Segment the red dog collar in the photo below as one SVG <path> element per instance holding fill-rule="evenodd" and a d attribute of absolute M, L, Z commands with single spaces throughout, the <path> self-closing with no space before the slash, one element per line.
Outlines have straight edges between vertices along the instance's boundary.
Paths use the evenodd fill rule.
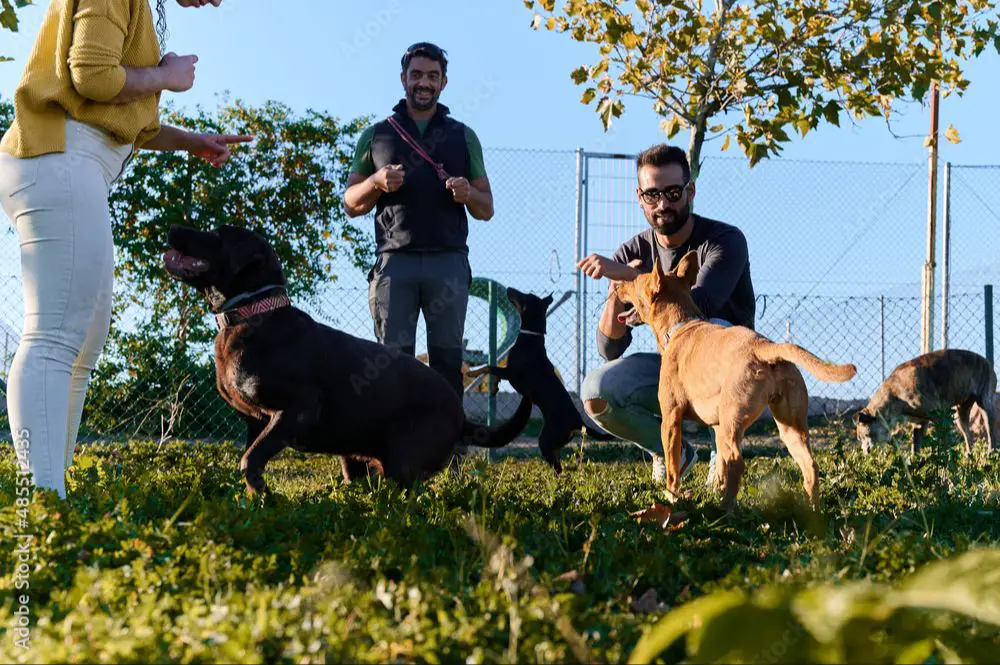
<path fill-rule="evenodd" d="M 241 306 L 237 308 L 216 314 L 216 322 L 220 330 L 233 325 L 244 322 L 251 317 L 291 305 L 290 300 L 286 294 L 282 293 Z"/>

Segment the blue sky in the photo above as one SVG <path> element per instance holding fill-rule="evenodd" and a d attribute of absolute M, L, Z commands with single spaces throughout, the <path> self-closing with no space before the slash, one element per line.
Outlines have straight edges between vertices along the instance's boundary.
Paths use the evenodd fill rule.
<path fill-rule="evenodd" d="M 225 0 L 221 8 L 186 9 L 170 4 L 168 50 L 199 56 L 195 87 L 186 93 L 163 95 L 180 107 L 214 107 L 222 90 L 253 104 L 275 99 L 300 112 L 312 107 L 347 119 L 367 114 L 385 115 L 400 97 L 399 58 L 409 43 L 435 41 L 450 53 L 449 83 L 440 100 L 480 135 L 494 188 L 497 216 L 488 224 L 470 223 L 473 273 L 541 293 L 574 289 L 575 149 L 631 154 L 665 138 L 647 102 L 627 98 L 625 113 L 606 134 L 593 107 L 578 102 L 583 88 L 572 83 L 569 73 L 578 65 L 596 63 L 596 49 L 559 34 L 530 29 L 532 14 L 520 0 L 471 4 L 440 1 L 373 0 L 370 4 L 308 0 Z M 918 138 L 895 140 L 878 118 L 839 128 L 827 126 L 787 145 L 782 156 L 749 170 L 737 148 L 720 154 L 717 143 L 707 145 L 704 154 L 710 161 L 699 183 L 698 211 L 738 225 L 747 234 L 756 291 L 772 299 L 758 310 L 765 333 L 780 335 L 787 329 L 818 353 L 841 359 L 843 349 L 856 349 L 859 364 L 874 362 L 878 294 L 917 297 L 926 243 L 927 151 L 921 143 L 929 128 L 929 109 L 912 104 L 894 126 L 896 133 Z M 1000 218 L 1000 169 L 965 170 L 954 174 L 953 289 L 976 295 L 986 282 L 1000 283 L 996 229 Z M 954 124 L 963 140 L 955 146 L 941 139 L 941 159 L 968 165 L 1000 164 L 996 151 L 996 108 L 1000 107 L 1000 91 L 992 84 L 1000 57 L 989 51 L 967 65 L 968 93 L 941 99 L 940 128 Z M 591 164 L 589 250 L 610 254 L 619 243 L 646 226 L 635 202 L 629 161 Z M 356 335 L 372 337 L 362 273 L 344 269 L 328 298 L 327 321 Z M 20 11 L 21 34 L 2 33 L 2 52 L 17 59 L 0 66 L 0 97 L 12 95 L 47 2 Z M 7 276 L 0 302 L 10 323 L 19 325 L 21 303 L 11 281 L 16 273 L 16 243 L 7 233 L 0 236 L 0 277 Z M 572 300 L 552 323 L 563 346 L 550 351 L 563 374 L 573 372 Z M 917 352 L 919 329 L 910 309 L 895 319 L 897 346 L 889 361 Z M 867 296 L 865 321 L 857 323 L 825 300 L 798 301 L 802 296 Z M 591 341 L 605 284 L 589 283 L 585 317 L 588 364 L 598 363 Z M 471 348 L 485 348 L 485 311 L 481 302 L 472 301 L 467 322 Z M 970 299 L 969 311 L 953 313 L 966 321 L 971 345 L 980 343 L 980 306 Z M 869 383 L 882 378 L 870 363 L 863 378 Z M 423 324 L 418 327 L 418 349 L 422 346 Z M 685 135 L 674 140 L 686 147 Z"/>
<path fill-rule="evenodd" d="M 221 8 L 183 9 L 170 2 L 168 48 L 179 53 L 199 55 L 196 86 L 186 93 L 164 95 L 182 105 L 214 104 L 214 93 L 226 89 L 252 103 L 275 98 L 297 109 L 321 108 L 343 117 L 386 112 L 399 97 L 398 62 L 403 48 L 418 40 L 434 41 L 446 49 L 451 59 L 449 87 L 441 98 L 476 129 L 486 147 L 567 149 L 605 145 L 615 152 L 633 152 L 662 139 L 656 116 L 643 100 L 628 100 L 626 114 L 617 121 L 613 141 L 609 141 L 592 107 L 578 103 L 582 88 L 572 83 L 568 75 L 575 66 L 596 61 L 594 46 L 574 42 L 566 35 L 530 29 L 531 12 L 518 0 L 472 3 L 390 0 L 355 3 L 308 0 L 281 3 L 270 0 L 225 0 Z M 963 142 L 956 146 L 942 141 L 942 158 L 963 163 L 992 163 L 996 158 L 989 145 L 995 143 L 995 110 L 1000 94 L 988 81 L 1000 62 L 994 53 L 970 63 L 967 74 L 973 83 L 964 98 L 951 96 L 941 102 L 942 130 L 950 121 L 959 129 Z M 920 139 L 895 141 L 877 118 L 856 129 L 826 128 L 786 147 L 784 158 L 910 162 L 927 160 Z M 3 51 L 18 61 L 0 65 L 0 95 L 11 95 L 47 2 L 36 0 L 36 5 L 18 12 L 23 24 L 19 36 L 3 32 Z M 898 126 L 897 134 L 927 134 L 929 110 L 913 105 Z M 718 154 L 717 143 L 707 149 L 707 155 Z"/>

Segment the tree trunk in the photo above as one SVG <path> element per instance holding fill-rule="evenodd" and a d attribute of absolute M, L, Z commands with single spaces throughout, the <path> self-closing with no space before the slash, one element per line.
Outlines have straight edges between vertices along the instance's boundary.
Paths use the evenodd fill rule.
<path fill-rule="evenodd" d="M 688 157 L 691 173 L 690 181 L 696 181 L 702 165 L 701 153 L 706 133 L 707 118 L 702 114 L 698 114 L 695 124 L 691 128 L 690 139 L 688 151 Z"/>
<path fill-rule="evenodd" d="M 702 167 L 701 152 L 705 138 L 707 125 L 709 118 L 719 111 L 714 102 L 709 96 L 714 84 L 716 67 L 718 63 L 718 48 L 724 34 L 724 28 L 729 11 L 737 0 L 723 0 L 718 3 L 716 12 L 720 29 L 714 36 L 707 56 L 705 68 L 698 81 L 698 97 L 700 101 L 692 128 L 688 152 L 688 156 L 691 172 L 691 182 L 696 181 Z"/>
<path fill-rule="evenodd" d="M 691 173 L 690 178 L 691 182 L 695 182 L 700 172 L 702 163 L 701 153 L 706 133 L 707 117 L 705 113 L 701 112 L 696 117 L 696 121 L 691 128 L 688 152 L 688 157 Z M 689 208 L 694 212 L 694 203 L 692 201 Z"/>

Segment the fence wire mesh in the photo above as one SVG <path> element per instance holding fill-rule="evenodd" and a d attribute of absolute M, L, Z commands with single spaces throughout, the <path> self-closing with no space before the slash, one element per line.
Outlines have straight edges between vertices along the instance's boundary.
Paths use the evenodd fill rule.
<path fill-rule="evenodd" d="M 749 169 L 741 159 L 709 158 L 698 179 L 695 211 L 738 226 L 747 236 L 757 300 L 757 330 L 776 341 L 794 341 L 827 360 L 857 364 L 859 376 L 845 384 L 825 384 L 804 373 L 818 410 L 841 409 L 866 399 L 895 365 L 920 353 L 921 275 L 926 250 L 927 200 L 926 165 L 774 161 Z M 552 293 L 557 306 L 548 319 L 546 343 L 549 356 L 569 390 L 574 393 L 587 372 L 603 362 L 593 346 L 607 283 L 580 277 L 574 266 L 580 252 L 610 255 L 623 241 L 647 227 L 636 198 L 634 156 L 487 148 L 485 164 L 494 190 L 496 216 L 487 223 L 470 218 L 470 258 L 477 289 L 469 303 L 466 324 L 466 358 L 472 366 L 484 362 L 489 344 L 489 313 L 483 279 L 543 296 Z M 159 375 L 138 383 L 134 372 L 108 347 L 95 372 L 100 388 L 89 393 L 81 438 L 175 437 L 182 438 L 242 438 L 243 424 L 215 391 L 212 348 L 203 344 L 184 367 L 162 365 Z M 998 282 L 996 226 L 1000 218 L 1000 167 L 951 167 L 947 200 L 939 196 L 938 248 L 943 250 L 945 229 L 950 226 L 947 345 L 990 355 L 992 347 L 992 303 L 987 302 L 983 287 Z M 311 303 L 296 303 L 318 320 L 361 338 L 374 340 L 365 272 L 345 260 L 336 267 L 337 279 Z M 0 382 L 6 379 L 20 338 L 24 317 L 17 237 L 9 223 L 0 237 Z M 473 419 L 486 420 L 487 398 L 485 383 L 466 393 L 466 410 Z M 497 399 L 497 418 L 507 418 L 516 399 L 505 382 Z M 134 306 L 116 316 L 113 329 L 135 331 L 138 321 Z M 934 348 L 942 347 L 942 297 L 935 296 Z M 651 334 L 640 329 L 629 351 L 656 351 Z M 427 350 L 422 317 L 417 327 L 417 354 Z M 0 405 L 0 438 L 9 438 L 9 427 Z M 944 270 L 938 258 L 935 293 L 940 294 Z M 503 340 L 502 317 L 496 333 Z M 370 217 L 359 224 L 372 228 Z"/>

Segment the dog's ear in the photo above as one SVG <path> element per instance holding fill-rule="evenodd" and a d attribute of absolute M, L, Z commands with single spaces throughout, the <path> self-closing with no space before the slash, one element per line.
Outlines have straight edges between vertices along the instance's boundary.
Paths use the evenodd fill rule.
<path fill-rule="evenodd" d="M 542 299 L 542 301 L 546 308 L 548 308 L 548 306 L 552 304 L 553 300 L 553 293 L 550 293 L 549 295 Z"/>
<path fill-rule="evenodd" d="M 655 291 L 659 292 L 665 274 L 663 270 L 663 267 L 659 260 L 658 256 L 654 256 L 653 265 L 651 273 L 653 276 L 653 283 Z"/>
<path fill-rule="evenodd" d="M 266 243 L 261 236 L 252 230 L 228 224 L 223 224 L 216 227 L 215 232 L 223 241 L 223 247 L 227 249 L 229 266 L 231 273 L 236 274 L 254 262 L 264 260 Z"/>
<path fill-rule="evenodd" d="M 685 254 L 676 268 L 675 275 L 683 281 L 689 288 L 693 287 L 697 279 L 699 268 L 699 262 L 697 253 L 694 249 Z"/>
<path fill-rule="evenodd" d="M 519 313 L 524 311 L 523 300 L 523 293 L 512 287 L 508 287 L 506 291 L 508 299 Z"/>
<path fill-rule="evenodd" d="M 230 250 L 229 257 L 230 266 L 232 274 L 236 274 L 256 261 L 263 259 L 260 243 L 256 238 L 249 237 L 240 241 Z"/>

